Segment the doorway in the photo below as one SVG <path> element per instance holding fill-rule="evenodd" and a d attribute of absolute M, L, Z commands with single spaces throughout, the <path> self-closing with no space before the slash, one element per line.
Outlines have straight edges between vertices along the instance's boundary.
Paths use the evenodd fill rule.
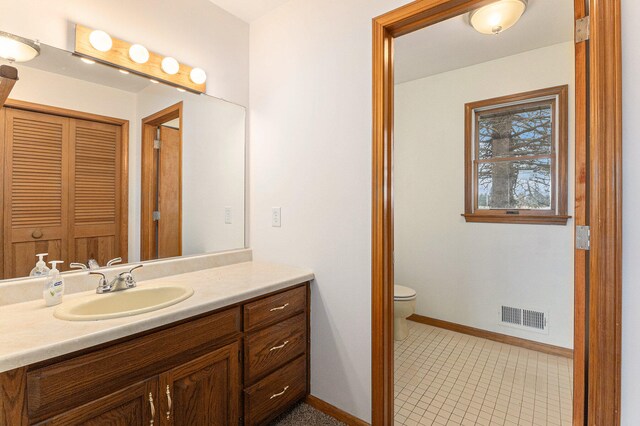
<path fill-rule="evenodd" d="M 590 228 L 590 245 L 587 250 L 576 246 L 574 259 L 575 281 L 574 308 L 574 388 L 573 424 L 619 425 L 620 411 L 621 219 L 621 115 L 620 0 L 588 1 L 575 0 L 574 7 L 578 31 L 585 24 L 589 34 L 586 40 L 579 31 L 575 46 L 576 86 L 576 183 L 574 215 L 577 233 L 583 226 Z M 372 425 L 393 425 L 393 375 L 394 371 L 393 348 L 393 255 L 394 251 L 393 192 L 394 38 L 401 36 L 473 10 L 491 2 L 486 0 L 446 1 L 420 0 L 399 8 L 373 20 L 373 134 L 372 231 Z"/>
<path fill-rule="evenodd" d="M 182 101 L 142 120 L 142 177 L 141 260 L 147 260 L 180 256 L 182 251 L 182 107 Z"/>

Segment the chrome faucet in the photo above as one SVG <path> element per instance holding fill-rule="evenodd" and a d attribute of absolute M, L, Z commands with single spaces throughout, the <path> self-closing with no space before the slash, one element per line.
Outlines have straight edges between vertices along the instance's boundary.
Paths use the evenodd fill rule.
<path fill-rule="evenodd" d="M 142 267 L 144 265 L 137 265 L 129 270 L 116 275 L 108 284 L 105 275 L 102 273 L 93 271 L 88 274 L 99 275 L 101 276 L 98 285 L 95 292 L 99 294 L 120 291 L 135 287 L 137 284 L 132 272 L 137 269 Z"/>

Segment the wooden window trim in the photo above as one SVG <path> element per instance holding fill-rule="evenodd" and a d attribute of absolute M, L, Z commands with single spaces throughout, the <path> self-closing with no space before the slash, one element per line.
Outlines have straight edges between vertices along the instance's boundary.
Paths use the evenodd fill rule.
<path fill-rule="evenodd" d="M 568 181 L 567 171 L 568 151 L 568 85 L 564 85 L 493 98 L 465 104 L 465 211 L 462 215 L 468 223 L 546 224 L 553 225 L 565 225 L 571 217 L 567 213 Z M 551 158 L 552 209 L 548 210 L 508 209 L 478 209 L 478 200 L 477 163 L 507 161 L 515 158 L 520 159 Z M 554 141 L 550 154 L 482 160 L 477 160 L 478 144 L 478 120 L 481 115 L 476 112 L 498 112 L 510 109 L 517 105 L 535 106 L 548 103 L 552 103 L 552 137 Z"/>

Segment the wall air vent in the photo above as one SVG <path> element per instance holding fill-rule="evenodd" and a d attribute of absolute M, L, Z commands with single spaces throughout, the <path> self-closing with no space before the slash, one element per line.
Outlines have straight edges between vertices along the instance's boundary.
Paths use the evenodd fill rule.
<path fill-rule="evenodd" d="M 500 321 L 501 325 L 519 328 L 525 330 L 548 333 L 548 314 L 544 312 L 512 307 L 502 305 L 500 312 Z"/>

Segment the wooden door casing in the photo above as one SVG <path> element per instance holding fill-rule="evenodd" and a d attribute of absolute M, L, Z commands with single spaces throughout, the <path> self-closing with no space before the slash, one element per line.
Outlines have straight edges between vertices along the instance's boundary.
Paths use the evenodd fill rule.
<path fill-rule="evenodd" d="M 241 386 L 239 370 L 240 359 L 238 342 L 234 342 L 168 371 L 159 377 L 160 425 L 224 426 L 237 425 L 239 421 L 239 397 Z"/>
<path fill-rule="evenodd" d="M 573 424 L 620 425 L 622 274 L 622 152 L 620 0 L 574 0 L 574 12 L 576 20 L 588 16 L 588 41 L 577 42 L 575 50 L 576 154 L 575 224 L 591 226 L 591 246 L 588 253 L 576 249 L 574 303 L 574 407 Z M 394 38 L 468 12 L 489 2 L 489 0 L 416 0 L 373 19 L 373 68 L 372 149 L 373 157 L 372 192 L 372 425 L 393 424 L 393 192 L 393 60 Z"/>

